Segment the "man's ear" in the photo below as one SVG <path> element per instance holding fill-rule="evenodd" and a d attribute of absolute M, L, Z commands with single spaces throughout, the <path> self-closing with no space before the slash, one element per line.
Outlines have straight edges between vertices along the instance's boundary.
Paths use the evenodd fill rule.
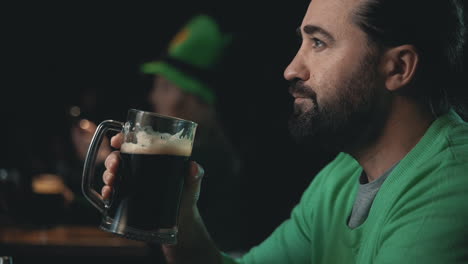
<path fill-rule="evenodd" d="M 411 45 L 404 45 L 400 46 L 394 47 L 385 51 L 383 58 L 382 64 L 382 68 L 385 80 L 386 88 L 390 91 L 397 91 L 402 88 L 408 85 L 415 77 L 416 71 L 419 66 L 419 55 L 415 47 Z"/>

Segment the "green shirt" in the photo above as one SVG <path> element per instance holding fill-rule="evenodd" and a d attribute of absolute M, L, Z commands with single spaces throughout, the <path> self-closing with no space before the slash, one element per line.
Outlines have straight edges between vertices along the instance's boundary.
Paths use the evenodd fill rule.
<path fill-rule="evenodd" d="M 352 263 L 366 264 L 397 263 L 422 263 L 427 264 L 468 263 L 468 125 L 453 111 L 435 120 L 419 143 L 400 161 L 383 184 L 376 196 L 365 223 L 354 229 L 348 228 L 347 221 L 351 213 L 358 188 L 358 179 L 362 171 L 360 165 L 349 155 L 341 153 L 317 175 L 303 195 L 300 202 L 293 210 L 290 218 L 284 222 L 263 242 L 249 251 L 246 255 L 236 261 L 224 255 L 224 263 L 262 264 L 311 263 L 315 264 Z"/>

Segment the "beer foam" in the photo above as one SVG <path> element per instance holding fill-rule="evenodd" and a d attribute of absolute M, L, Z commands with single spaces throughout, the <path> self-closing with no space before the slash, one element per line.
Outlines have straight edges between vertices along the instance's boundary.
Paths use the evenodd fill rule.
<path fill-rule="evenodd" d="M 183 130 L 173 135 L 166 133 L 155 132 L 151 129 L 145 129 L 145 131 L 140 131 L 135 134 L 136 139 L 136 143 L 130 142 L 126 142 L 122 144 L 121 148 L 121 152 L 125 153 L 140 154 L 152 154 L 169 155 L 186 156 L 190 156 L 192 151 L 192 140 L 182 137 Z"/>

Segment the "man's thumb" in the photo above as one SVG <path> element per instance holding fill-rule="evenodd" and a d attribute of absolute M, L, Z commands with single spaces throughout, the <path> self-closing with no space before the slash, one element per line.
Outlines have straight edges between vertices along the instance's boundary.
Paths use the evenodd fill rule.
<path fill-rule="evenodd" d="M 187 206 L 194 206 L 197 202 L 199 198 L 202 179 L 204 175 L 204 170 L 202 166 L 201 166 L 197 163 L 193 161 L 190 163 L 189 174 L 186 179 L 184 186 L 184 193 L 183 202 Z"/>

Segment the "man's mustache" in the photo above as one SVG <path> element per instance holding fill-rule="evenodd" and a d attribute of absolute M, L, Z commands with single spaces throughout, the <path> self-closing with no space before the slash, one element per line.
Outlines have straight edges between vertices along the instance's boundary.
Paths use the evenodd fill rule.
<path fill-rule="evenodd" d="M 290 81 L 289 92 L 289 93 L 295 97 L 305 97 L 313 99 L 315 102 L 317 96 L 316 94 L 310 86 L 305 85 L 303 81 L 301 80 L 296 80 L 298 79 Z"/>

